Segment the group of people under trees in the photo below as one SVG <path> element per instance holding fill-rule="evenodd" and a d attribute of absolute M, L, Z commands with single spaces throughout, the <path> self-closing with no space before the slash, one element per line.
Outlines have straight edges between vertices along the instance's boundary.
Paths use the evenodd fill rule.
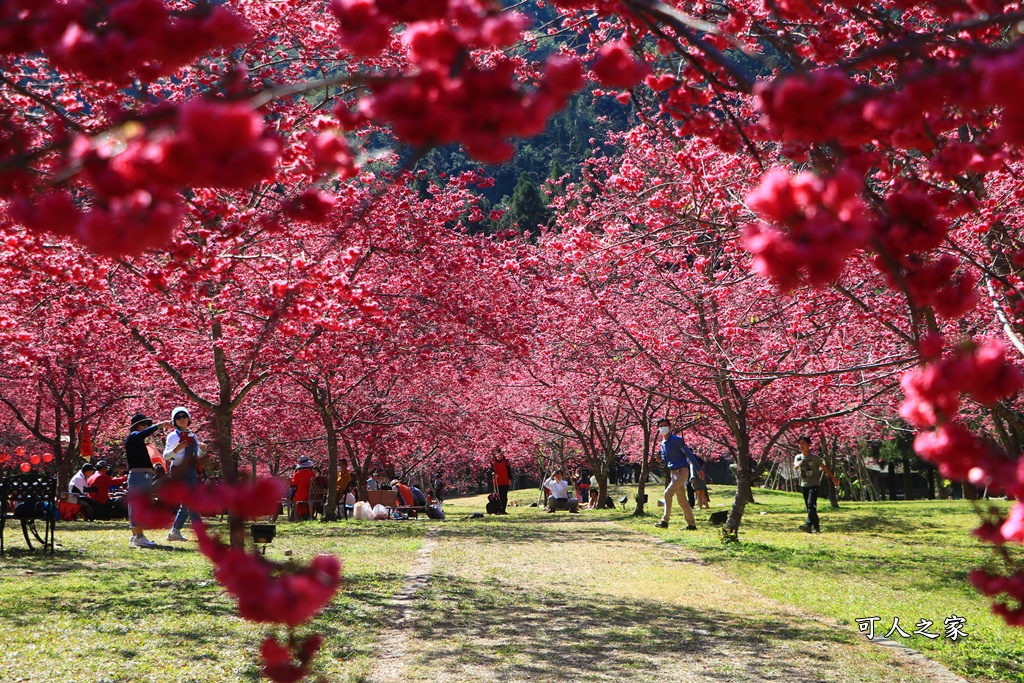
<path fill-rule="evenodd" d="M 145 493 L 151 489 L 158 476 L 167 475 L 192 485 L 197 484 L 200 476 L 200 457 L 205 455 L 207 449 L 198 439 L 191 427 L 191 415 L 187 408 L 178 406 L 171 411 L 171 419 L 157 423 L 141 412 L 132 417 L 128 435 L 124 444 L 127 469 L 125 480 L 128 490 L 128 520 L 131 533 L 130 546 L 134 548 L 154 548 L 157 544 L 146 537 L 144 529 L 131 502 L 133 494 Z M 198 514 L 182 505 L 177 512 L 167 536 L 168 541 L 187 541 L 182 532 L 186 521 L 199 519 Z M 163 427 L 173 427 L 167 434 L 162 454 L 153 454 L 147 444 L 147 439 Z"/>
<path fill-rule="evenodd" d="M 689 448 L 680 434 L 673 432 L 669 418 L 661 418 L 657 423 L 661 444 L 660 448 L 662 465 L 667 474 L 667 483 L 664 493 L 664 513 L 655 526 L 668 529 L 675 501 L 682 510 L 687 530 L 697 530 L 693 508 L 710 509 L 707 486 L 708 480 L 703 460 Z M 799 452 L 795 457 L 794 466 L 799 473 L 807 518 L 799 529 L 811 533 L 820 533 L 820 522 L 817 512 L 818 491 L 823 473 L 837 486 L 840 482 L 820 457 L 811 452 L 811 438 L 802 435 L 798 440 Z M 577 513 L 583 501 L 588 501 L 591 508 L 598 507 L 597 480 L 580 470 L 576 482 L 566 479 L 564 470 L 556 468 L 542 484 L 545 494 L 545 509 L 549 513 L 567 509 L 571 515 Z M 507 514 L 506 509 L 511 471 L 503 453 L 498 448 L 492 457 L 493 484 L 499 505 L 494 514 Z"/>
<path fill-rule="evenodd" d="M 125 441 L 126 472 L 117 477 L 110 476 L 108 462 L 86 463 L 71 480 L 68 490 L 79 495 L 81 503 L 91 518 L 116 518 L 122 503 L 109 497 L 111 489 L 127 484 L 129 495 L 136 491 L 148 491 L 163 470 L 176 479 L 195 485 L 198 481 L 201 469 L 200 459 L 207 451 L 191 428 L 191 415 L 186 407 L 175 407 L 170 420 L 155 423 L 142 412 L 133 416 L 128 436 Z M 661 460 L 667 475 L 663 514 L 656 526 L 668 529 L 675 502 L 681 508 L 688 531 L 697 529 L 692 505 L 685 494 L 687 484 L 693 487 L 697 509 L 708 507 L 707 478 L 703 463 L 686 444 L 682 436 L 672 432 L 669 418 L 661 418 L 657 423 L 661 441 Z M 818 490 L 823 473 L 838 485 L 838 480 L 819 456 L 811 453 L 811 438 L 802 435 L 798 441 L 800 452 L 793 463 L 799 474 L 808 519 L 799 529 L 811 533 L 821 532 L 817 511 Z M 594 507 L 597 485 L 581 472 L 576 482 L 565 478 L 564 470 L 557 469 L 542 483 L 546 492 L 545 507 L 548 514 L 567 509 L 572 514 L 578 513 L 582 499 Z M 322 504 L 310 499 L 310 491 L 318 484 L 326 491 L 327 481 L 308 455 L 299 457 L 290 481 L 298 519 L 309 519 L 317 510 L 312 506 Z M 433 480 L 432 498 L 414 485 L 395 479 L 388 486 L 398 494 L 398 508 L 424 508 L 435 502 L 440 502 L 444 486 L 439 476 Z M 495 514 L 507 514 L 508 494 L 512 479 L 512 470 L 503 452 L 496 448 L 491 461 L 495 495 Z M 351 511 L 359 497 L 358 490 L 346 460 L 341 460 L 336 484 L 340 506 Z M 183 530 L 185 522 L 198 520 L 198 515 L 182 504 L 167 535 L 167 541 L 186 541 Z M 157 544 L 147 538 L 129 503 L 126 512 L 131 532 L 130 547 L 151 548 Z M 161 428 L 171 426 L 161 455 L 155 457 L 145 441 Z M 367 481 L 367 490 L 379 489 L 372 474 Z"/>
<path fill-rule="evenodd" d="M 328 483 L 320 468 L 306 455 L 300 456 L 289 481 L 291 488 L 290 496 L 295 506 L 295 512 L 297 520 L 307 520 L 322 512 L 323 499 L 315 500 L 310 491 L 317 490 L 326 492 Z M 440 477 L 435 477 L 432 481 L 431 497 L 418 487 L 397 478 L 391 480 L 387 487 L 396 492 L 398 498 L 396 507 L 400 511 L 404 509 L 425 508 L 434 503 L 440 503 L 443 499 L 444 484 Z M 352 475 L 347 459 L 340 459 L 338 466 L 338 474 L 335 484 L 339 509 L 344 517 L 353 510 L 360 497 L 358 486 Z M 376 475 L 371 473 L 367 478 L 366 485 L 368 491 L 376 491 L 381 489 L 381 485 L 377 482 Z"/>

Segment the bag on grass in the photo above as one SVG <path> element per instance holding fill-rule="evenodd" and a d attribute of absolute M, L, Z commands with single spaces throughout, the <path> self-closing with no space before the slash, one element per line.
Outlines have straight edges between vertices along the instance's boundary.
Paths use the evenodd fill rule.
<path fill-rule="evenodd" d="M 372 519 L 377 520 L 385 520 L 389 518 L 389 513 L 387 508 L 380 504 L 378 504 L 372 507 Z"/>
<path fill-rule="evenodd" d="M 369 503 L 362 501 L 357 501 L 353 507 L 352 518 L 359 520 L 366 520 L 373 519 L 373 514 Z"/>
<path fill-rule="evenodd" d="M 431 519 L 441 520 L 445 519 L 445 515 L 443 511 L 440 503 L 435 503 L 426 507 L 426 513 L 428 518 Z"/>

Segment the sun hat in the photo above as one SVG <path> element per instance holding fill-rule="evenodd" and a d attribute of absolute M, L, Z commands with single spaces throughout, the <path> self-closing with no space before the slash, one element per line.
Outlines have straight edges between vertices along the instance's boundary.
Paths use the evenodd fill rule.
<path fill-rule="evenodd" d="M 136 427 L 143 423 L 148 423 L 152 426 L 153 421 L 145 415 L 140 413 L 134 415 L 131 419 L 131 424 L 130 429 L 134 432 Z"/>
<path fill-rule="evenodd" d="M 303 469 L 312 468 L 313 464 L 309 457 L 305 455 L 303 455 L 298 458 L 297 469 Z"/>
<path fill-rule="evenodd" d="M 172 424 L 175 417 L 180 413 L 184 413 L 189 419 L 191 422 L 191 416 L 189 411 L 186 407 L 181 406 L 174 408 L 171 412 L 171 418 Z"/>

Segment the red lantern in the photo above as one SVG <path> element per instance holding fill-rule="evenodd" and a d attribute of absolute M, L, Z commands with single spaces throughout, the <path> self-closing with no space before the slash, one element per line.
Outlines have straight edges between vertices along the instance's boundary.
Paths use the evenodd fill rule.
<path fill-rule="evenodd" d="M 53 455 L 49 453 L 42 455 L 42 459 L 44 463 L 50 463 L 53 459 Z"/>
<path fill-rule="evenodd" d="M 36 454 L 34 454 L 30 456 L 29 461 L 33 466 L 38 465 L 39 465 L 41 461 L 41 457 Z"/>
<path fill-rule="evenodd" d="M 23 473 L 27 473 L 31 470 L 31 466 L 30 464 L 26 462 L 21 464 L 20 468 Z"/>
<path fill-rule="evenodd" d="M 24 446 L 20 446 L 15 449 L 15 454 L 19 457 L 23 457 L 26 453 L 26 449 Z"/>

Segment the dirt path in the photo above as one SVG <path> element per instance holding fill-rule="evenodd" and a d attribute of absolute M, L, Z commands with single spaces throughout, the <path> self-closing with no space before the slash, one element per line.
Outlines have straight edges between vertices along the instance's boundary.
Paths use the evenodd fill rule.
<path fill-rule="evenodd" d="M 406 589 L 396 602 L 396 623 L 383 634 L 371 683 L 387 681 L 457 683 L 476 681 L 646 681 L 662 683 L 704 681 L 804 683 L 809 681 L 893 683 L 935 681 L 945 670 L 865 642 L 861 637 L 785 607 L 718 573 L 682 548 L 656 542 L 652 537 L 606 522 L 564 518 L 448 524 L 429 536 L 422 557 L 410 570 Z"/>

